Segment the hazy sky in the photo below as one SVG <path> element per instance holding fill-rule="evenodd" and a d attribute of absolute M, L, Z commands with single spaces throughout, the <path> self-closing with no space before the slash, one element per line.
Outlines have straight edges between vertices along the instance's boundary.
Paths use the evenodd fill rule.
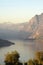
<path fill-rule="evenodd" d="M 0 22 L 12 22 L 17 23 L 21 22 L 19 23 L 29 21 L 29 19 L 30 19 L 36 14 L 38 14 L 43 13 L 43 0 L 0 0 Z"/>

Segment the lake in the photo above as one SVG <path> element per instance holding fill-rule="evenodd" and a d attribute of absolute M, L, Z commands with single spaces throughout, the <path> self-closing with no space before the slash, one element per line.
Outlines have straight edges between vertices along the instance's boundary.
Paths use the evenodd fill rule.
<path fill-rule="evenodd" d="M 24 40 L 10 40 L 10 41 L 15 43 L 15 44 L 8 47 L 6 47 L 0 48 L 0 64 L 3 65 L 4 65 L 4 61 L 5 55 L 8 53 L 6 52 L 10 52 L 16 50 L 17 50 L 20 55 L 20 58 L 19 58 L 21 62 L 24 62 L 32 58 L 33 60 L 35 52 L 39 50 L 42 51 L 43 51 L 43 42 L 40 43 L 40 41 L 36 41 L 30 40 L 32 41 Z"/>

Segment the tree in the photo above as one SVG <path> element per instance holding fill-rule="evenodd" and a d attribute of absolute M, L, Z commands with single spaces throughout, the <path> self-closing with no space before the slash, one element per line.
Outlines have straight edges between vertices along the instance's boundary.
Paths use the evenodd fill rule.
<path fill-rule="evenodd" d="M 36 59 L 40 65 L 42 65 L 43 63 L 43 52 L 37 52 L 36 55 Z"/>
<path fill-rule="evenodd" d="M 27 65 L 34 65 L 33 60 L 30 59 L 27 63 Z"/>
<path fill-rule="evenodd" d="M 20 57 L 19 53 L 16 51 L 9 53 L 6 54 L 5 59 L 5 64 L 8 65 L 16 65 L 21 64 L 22 65 L 19 61 L 19 57 Z"/>

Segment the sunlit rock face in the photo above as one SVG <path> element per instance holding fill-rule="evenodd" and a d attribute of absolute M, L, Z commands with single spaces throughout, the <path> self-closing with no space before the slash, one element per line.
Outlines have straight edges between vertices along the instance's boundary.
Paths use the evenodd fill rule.
<path fill-rule="evenodd" d="M 30 19 L 32 20 L 27 21 L 29 22 L 19 24 L 9 23 L 10 22 L 4 23 L 0 23 L 0 38 L 1 38 L 5 39 L 3 38 L 8 39 L 43 39 L 43 13 L 39 15 L 35 15 L 35 16 Z"/>
<path fill-rule="evenodd" d="M 39 39 L 43 39 L 43 12 L 41 15 L 37 15 L 33 17 L 30 21 L 30 27 L 29 25 L 30 29 L 26 28 L 29 30 L 27 31 L 31 31 L 31 35 L 27 38 L 34 38 Z"/>
<path fill-rule="evenodd" d="M 31 18 L 32 19 L 28 21 L 28 22 L 20 24 L 8 23 L 0 23 L 0 39 L 4 39 L 13 40 L 11 39 L 15 40 L 13 39 L 25 40 L 23 39 L 28 40 L 33 40 L 31 44 L 32 44 L 32 49 L 38 51 L 43 51 L 43 13 L 39 15 L 35 15 L 35 16 Z M 34 43 L 34 44 L 33 45 L 33 43 Z"/>

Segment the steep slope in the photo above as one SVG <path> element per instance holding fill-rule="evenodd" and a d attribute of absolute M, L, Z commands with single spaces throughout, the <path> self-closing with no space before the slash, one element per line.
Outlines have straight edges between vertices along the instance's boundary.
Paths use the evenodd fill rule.
<path fill-rule="evenodd" d="M 5 39 L 3 38 L 8 39 L 40 39 L 38 38 L 43 39 L 43 13 L 40 15 L 36 15 L 33 17 L 32 18 L 29 22 L 18 24 L 11 23 L 7 22 L 9 23 L 4 23 L 0 24 L 0 38 Z"/>
<path fill-rule="evenodd" d="M 4 47 L 9 46 L 15 44 L 7 40 L 0 39 L 0 47 Z"/>
<path fill-rule="evenodd" d="M 43 39 L 43 13 L 41 15 L 36 15 L 29 21 L 30 23 L 29 27 L 27 28 L 28 29 L 28 32 L 30 31 L 31 32 L 31 35 L 27 37 L 27 39 Z M 30 28 L 29 27 L 30 27 Z M 29 29 L 28 28 L 29 28 Z"/>

